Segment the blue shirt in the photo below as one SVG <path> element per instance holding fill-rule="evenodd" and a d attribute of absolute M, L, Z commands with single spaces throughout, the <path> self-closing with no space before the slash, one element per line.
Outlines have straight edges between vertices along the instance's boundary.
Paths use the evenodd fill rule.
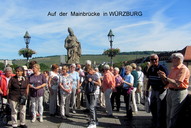
<path fill-rule="evenodd" d="M 120 73 L 120 74 L 123 79 L 126 74 L 125 72 L 126 72 L 124 67 L 122 67 Z"/>
<path fill-rule="evenodd" d="M 157 90 L 163 89 L 165 85 L 162 81 L 163 80 L 159 77 L 157 72 L 160 70 L 164 72 L 166 75 L 167 77 L 168 75 L 168 71 L 166 67 L 160 64 L 157 65 L 159 66 L 151 66 L 148 70 L 147 76 L 148 78 L 148 84 L 151 85 L 152 89 Z"/>
<path fill-rule="evenodd" d="M 69 73 L 71 76 L 73 80 L 73 86 L 71 87 L 76 88 L 77 88 L 78 81 L 80 80 L 79 73 L 75 71 L 72 73 L 69 72 Z"/>
<path fill-rule="evenodd" d="M 131 73 L 129 74 L 124 76 L 124 81 L 129 82 L 127 83 L 132 83 L 133 85 L 134 81 L 134 78 Z M 125 83 L 123 84 L 123 88 L 127 89 L 131 86 Z"/>

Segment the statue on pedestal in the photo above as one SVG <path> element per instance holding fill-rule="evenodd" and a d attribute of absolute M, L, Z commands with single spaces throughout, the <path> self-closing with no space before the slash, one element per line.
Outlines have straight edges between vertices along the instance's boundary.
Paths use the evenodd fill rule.
<path fill-rule="evenodd" d="M 68 26 L 68 30 L 69 34 L 65 40 L 65 45 L 64 45 L 67 50 L 67 59 L 68 57 L 67 62 L 67 64 L 78 63 L 80 62 L 81 51 L 81 47 L 80 43 L 77 39 L 77 38 L 74 34 L 73 30 L 69 27 Z"/>

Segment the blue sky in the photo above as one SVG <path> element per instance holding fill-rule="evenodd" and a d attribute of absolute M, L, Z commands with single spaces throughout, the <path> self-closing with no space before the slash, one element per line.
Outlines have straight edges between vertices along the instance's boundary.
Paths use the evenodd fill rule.
<path fill-rule="evenodd" d="M 184 48 L 186 46 L 191 45 L 191 7 L 190 9 L 191 1 L 189 0 L 95 0 L 29 0 L 0 0 L 0 52 L 1 50 L 0 59 L 23 59 L 23 57 L 18 55 L 18 50 L 22 48 L 26 47 L 23 37 L 27 30 L 31 36 L 29 47 L 38 53 L 32 57 L 56 55 L 66 55 L 66 50 L 64 47 L 64 41 L 68 34 L 67 28 L 71 27 L 81 44 L 82 50 L 82 54 L 102 54 L 104 50 L 109 48 L 109 43 L 107 35 L 111 28 L 115 36 L 113 44 L 113 48 L 120 48 L 121 52 L 138 51 L 152 50 L 159 51 L 179 50 Z M 143 15 L 141 16 L 103 16 L 103 12 L 109 12 L 112 11 L 141 11 Z M 101 16 L 70 16 L 70 11 L 83 12 L 99 12 Z M 55 12 L 56 10 L 57 16 L 47 16 L 48 12 Z M 58 16 L 59 12 L 67 12 L 69 16 Z"/>

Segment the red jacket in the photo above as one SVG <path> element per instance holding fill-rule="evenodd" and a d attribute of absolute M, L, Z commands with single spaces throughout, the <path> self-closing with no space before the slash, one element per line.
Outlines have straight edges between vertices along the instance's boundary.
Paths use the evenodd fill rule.
<path fill-rule="evenodd" d="M 3 94 L 3 96 L 7 96 L 8 84 L 7 83 L 6 76 L 5 75 L 1 75 L 0 78 L 1 76 L 0 81 L 0 89 L 2 90 Z M 14 74 L 11 75 L 14 76 Z"/>

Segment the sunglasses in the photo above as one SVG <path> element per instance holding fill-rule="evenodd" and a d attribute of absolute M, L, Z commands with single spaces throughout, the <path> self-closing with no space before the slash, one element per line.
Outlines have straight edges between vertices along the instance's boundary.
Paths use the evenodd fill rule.
<path fill-rule="evenodd" d="M 24 71 L 16 70 L 16 72 L 22 72 Z"/>
<path fill-rule="evenodd" d="M 149 59 L 152 61 L 156 61 L 158 59 Z"/>

